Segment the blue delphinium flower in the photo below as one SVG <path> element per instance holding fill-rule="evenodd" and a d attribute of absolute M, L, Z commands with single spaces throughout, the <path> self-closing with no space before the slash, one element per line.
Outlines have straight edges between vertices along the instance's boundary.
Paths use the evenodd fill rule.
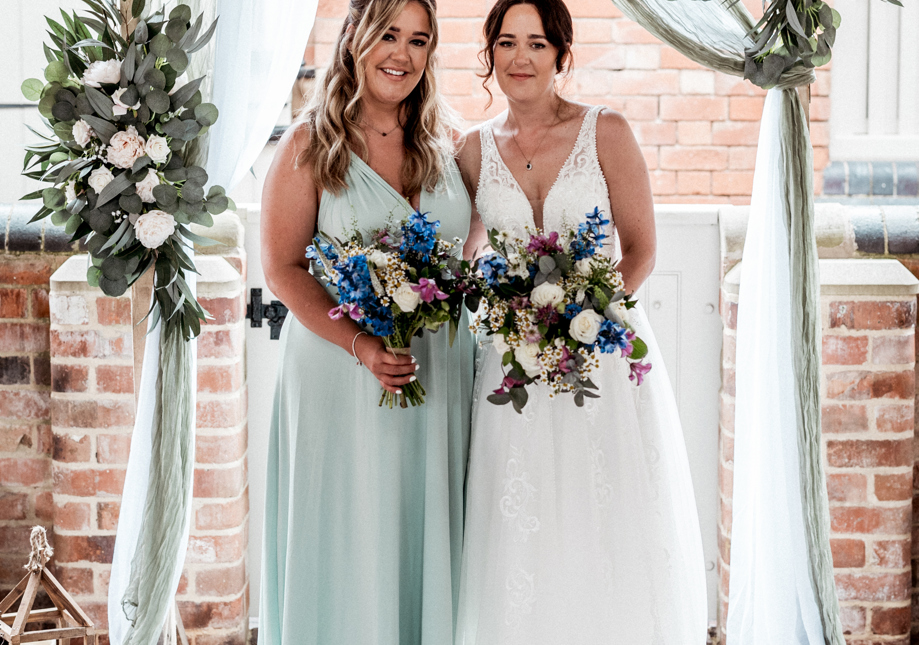
<path fill-rule="evenodd" d="M 499 278 L 505 276 L 507 272 L 507 262 L 505 258 L 496 253 L 492 253 L 480 259 L 479 266 L 484 278 L 491 287 L 498 283 Z"/>
<path fill-rule="evenodd" d="M 306 258 L 317 261 L 321 266 L 322 262 L 317 249 L 318 244 L 318 249 L 329 261 L 333 262 L 337 261 L 339 257 L 333 245 L 328 243 L 324 243 L 318 238 L 314 238 L 315 244 L 307 247 L 306 252 Z"/>
<path fill-rule="evenodd" d="M 596 343 L 602 353 L 612 353 L 619 349 L 626 351 L 630 346 L 626 333 L 626 329 L 622 326 L 609 320 L 604 320 L 601 324 Z"/>
<path fill-rule="evenodd" d="M 577 238 L 571 243 L 570 248 L 575 261 L 589 257 L 594 255 L 597 249 L 602 246 L 602 241 L 608 237 L 604 232 L 606 226 L 610 224 L 610 220 L 603 217 L 601 211 L 597 208 L 591 213 L 587 214 L 587 221 L 580 224 L 577 233 Z"/>
<path fill-rule="evenodd" d="M 574 303 L 569 303 L 566 307 L 564 314 L 563 314 L 566 319 L 570 320 L 577 316 L 582 311 L 582 307 Z"/>
<path fill-rule="evenodd" d="M 436 244 L 437 229 L 441 226 L 439 221 L 429 222 L 426 213 L 415 212 L 410 215 L 407 221 L 402 227 L 403 236 L 400 251 L 404 260 L 407 254 L 414 253 L 418 255 L 422 262 L 428 262 Z"/>
<path fill-rule="evenodd" d="M 340 277 L 337 285 L 340 304 L 349 303 L 357 305 L 364 314 L 363 321 L 371 326 L 373 334 L 377 336 L 388 336 L 394 332 L 394 321 L 391 309 L 382 304 L 374 291 L 370 275 L 370 270 L 365 256 L 357 255 L 336 264 L 334 268 L 338 272 Z"/>

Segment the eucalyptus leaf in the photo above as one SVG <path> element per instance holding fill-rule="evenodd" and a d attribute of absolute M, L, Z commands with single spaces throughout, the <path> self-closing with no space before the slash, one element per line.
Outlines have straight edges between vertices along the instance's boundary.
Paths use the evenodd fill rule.
<path fill-rule="evenodd" d="M 162 114 L 168 112 L 170 108 L 170 100 L 168 94 L 162 90 L 154 90 L 147 94 L 145 98 L 145 103 L 153 113 L 157 113 Z"/>
<path fill-rule="evenodd" d="M 186 171 L 186 178 L 190 181 L 203 186 L 208 182 L 208 175 L 204 168 L 196 165 L 192 165 L 185 169 Z"/>
<path fill-rule="evenodd" d="M 118 130 L 117 126 L 106 120 L 93 115 L 84 115 L 82 118 L 93 130 L 96 134 L 104 143 L 108 144 L 111 138 Z"/>
<path fill-rule="evenodd" d="M 102 265 L 102 273 L 107 279 L 115 281 L 124 277 L 127 264 L 124 260 L 116 256 L 111 256 L 106 258 Z"/>
<path fill-rule="evenodd" d="M 114 219 L 111 213 L 98 210 L 93 210 L 88 213 L 88 223 L 97 234 L 104 235 L 109 231 L 114 223 Z"/>
<path fill-rule="evenodd" d="M 132 7 L 132 15 L 137 16 L 142 15 L 144 9 L 146 4 L 146 0 L 133 0 Z"/>
<path fill-rule="evenodd" d="M 64 101 L 59 101 L 53 105 L 51 111 L 54 118 L 59 121 L 70 121 L 75 119 L 74 107 L 71 103 Z"/>
<path fill-rule="evenodd" d="M 70 76 L 70 70 L 64 62 L 56 59 L 54 62 L 49 63 L 44 72 L 45 78 L 50 82 L 62 82 Z"/>
<path fill-rule="evenodd" d="M 145 82 L 147 83 L 155 89 L 163 91 L 166 86 L 166 77 L 162 70 L 154 68 L 147 71 L 144 78 Z"/>
<path fill-rule="evenodd" d="M 136 193 L 132 195 L 123 195 L 119 197 L 119 206 L 123 212 L 130 213 L 139 214 L 143 208 L 143 203 L 141 199 Z"/>
<path fill-rule="evenodd" d="M 171 98 L 172 107 L 173 111 L 184 105 L 198 90 L 205 77 L 201 77 L 190 81 L 174 92 Z"/>
<path fill-rule="evenodd" d="M 45 207 L 55 211 L 60 211 L 66 204 L 66 200 L 64 191 L 50 186 L 42 191 L 42 198 Z"/>
<path fill-rule="evenodd" d="M 155 67 L 157 56 L 150 51 L 139 64 L 136 69 L 133 78 L 134 82 L 139 84 L 144 79 L 147 71 Z"/>
<path fill-rule="evenodd" d="M 101 117 L 111 121 L 114 117 L 112 109 L 114 105 L 112 99 L 97 89 L 86 85 L 85 90 L 87 98 L 95 111 Z"/>
<path fill-rule="evenodd" d="M 194 43 L 187 51 L 188 55 L 194 53 L 204 47 L 208 43 L 215 33 L 219 19 L 219 17 L 217 17 L 205 33 L 197 40 Z"/>
<path fill-rule="evenodd" d="M 160 33 L 153 37 L 150 42 L 148 50 L 157 58 L 163 58 L 172 46 L 170 39 L 166 34 Z"/>
<path fill-rule="evenodd" d="M 70 213 L 65 210 L 59 210 L 51 212 L 51 220 L 53 225 L 58 226 L 65 226 L 70 217 Z"/>
<path fill-rule="evenodd" d="M 99 279 L 99 287 L 107 296 L 116 297 L 123 295 L 127 289 L 128 285 L 126 280 L 123 276 L 117 280 L 109 280 L 103 274 Z"/>
<path fill-rule="evenodd" d="M 49 119 L 53 118 L 52 109 L 56 102 L 54 96 L 49 93 L 42 97 L 38 105 L 39 113 L 46 118 Z"/>
<path fill-rule="evenodd" d="M 219 113 L 217 107 L 210 103 L 203 103 L 194 108 L 194 116 L 198 123 L 203 126 L 211 126 L 217 121 Z"/>
<path fill-rule="evenodd" d="M 135 43 L 142 44 L 146 43 L 149 37 L 149 33 L 148 26 L 145 20 L 141 19 L 137 24 L 133 35 Z"/>
<path fill-rule="evenodd" d="M 102 273 L 100 269 L 94 266 L 90 266 L 87 270 L 87 281 L 90 287 L 98 287 L 99 283 Z"/>
<path fill-rule="evenodd" d="M 166 55 L 166 61 L 176 72 L 181 73 L 188 67 L 189 61 L 187 54 L 180 47 L 174 47 L 168 51 Z"/>
<path fill-rule="evenodd" d="M 173 43 L 178 43 L 186 33 L 188 29 L 187 20 L 171 19 L 167 24 L 164 32 Z M 179 5 L 180 7 L 185 5 Z"/>
<path fill-rule="evenodd" d="M 97 205 L 100 206 L 112 200 L 132 184 L 126 172 L 116 176 L 110 183 L 105 186 L 99 195 Z"/>
<path fill-rule="evenodd" d="M 185 183 L 187 184 L 182 189 L 182 199 L 190 203 L 195 203 L 203 201 L 204 197 L 204 189 L 198 185 Z"/>
<path fill-rule="evenodd" d="M 69 235 L 73 235 L 77 230 L 82 222 L 82 219 L 79 215 L 73 214 L 67 221 L 65 225 L 65 233 Z"/>
<path fill-rule="evenodd" d="M 77 95 L 74 108 L 75 113 L 81 117 L 88 114 L 93 114 L 93 109 L 84 92 Z"/>
<path fill-rule="evenodd" d="M 199 15 L 192 27 L 188 30 L 182 38 L 177 44 L 183 51 L 186 50 L 199 34 L 203 21 L 203 14 L 199 14 Z"/>
<path fill-rule="evenodd" d="M 30 101 L 39 101 L 41 98 L 41 93 L 45 85 L 41 80 L 33 78 L 24 80 L 21 86 L 21 92 L 26 99 Z"/>
<path fill-rule="evenodd" d="M 647 344 L 639 338 L 637 337 L 631 340 L 633 348 L 632 354 L 629 356 L 633 360 L 640 360 L 647 356 L 649 350 Z"/>
<path fill-rule="evenodd" d="M 153 195 L 158 205 L 171 206 L 177 202 L 178 196 L 178 192 L 176 188 L 169 184 L 161 184 L 153 188 Z"/>
<path fill-rule="evenodd" d="M 165 170 L 164 174 L 165 180 L 173 182 L 184 181 L 187 177 L 187 170 L 183 168 L 177 168 L 173 169 L 169 169 Z"/>
<path fill-rule="evenodd" d="M 73 123 L 69 121 L 67 122 L 62 122 L 55 124 L 54 129 L 55 134 L 63 141 L 73 141 L 73 136 L 72 131 L 73 127 Z"/>

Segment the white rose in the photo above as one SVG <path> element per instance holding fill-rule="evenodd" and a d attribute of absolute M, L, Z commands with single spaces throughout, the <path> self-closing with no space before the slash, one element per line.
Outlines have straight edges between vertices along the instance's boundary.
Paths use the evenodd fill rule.
<path fill-rule="evenodd" d="M 520 347 L 514 348 L 514 355 L 517 361 L 521 365 L 528 377 L 535 377 L 539 375 L 542 367 L 538 358 L 540 351 L 538 343 L 529 343 Z"/>
<path fill-rule="evenodd" d="M 395 302 L 403 312 L 408 312 L 412 311 L 418 306 L 421 301 L 420 294 L 411 289 L 411 284 L 406 282 L 401 285 L 395 292 L 392 297 Z"/>
<path fill-rule="evenodd" d="M 150 135 L 144 146 L 145 153 L 154 163 L 159 164 L 166 161 L 170 152 L 169 146 L 166 138 L 158 135 Z"/>
<path fill-rule="evenodd" d="M 65 185 L 65 198 L 68 203 L 76 199 L 75 180 L 72 180 Z"/>
<path fill-rule="evenodd" d="M 592 258 L 588 257 L 577 261 L 575 264 L 576 270 L 579 273 L 583 275 L 589 275 L 591 272 L 591 264 Z"/>
<path fill-rule="evenodd" d="M 493 341 L 493 345 L 500 355 L 502 356 L 512 349 L 508 344 L 503 334 L 497 333 L 492 336 Z"/>
<path fill-rule="evenodd" d="M 153 189 L 160 184 L 160 180 L 155 170 L 153 169 L 148 169 L 147 176 L 141 181 L 135 184 L 135 189 L 142 202 L 147 203 L 153 203 L 156 201 L 153 195 Z"/>
<path fill-rule="evenodd" d="M 563 289 L 559 286 L 548 282 L 544 282 L 532 290 L 530 298 L 531 302 L 540 308 L 547 306 L 556 306 L 564 300 L 565 293 Z"/>
<path fill-rule="evenodd" d="M 601 324 L 604 318 L 592 310 L 588 309 L 582 311 L 573 318 L 570 324 L 570 333 L 573 339 L 585 344 L 591 344 L 595 342 L 599 333 Z"/>
<path fill-rule="evenodd" d="M 89 177 L 88 182 L 91 188 L 98 194 L 114 179 L 112 172 L 107 167 L 103 166 L 92 171 Z"/>
<path fill-rule="evenodd" d="M 90 143 L 92 137 L 95 134 L 91 127 L 82 119 L 80 119 L 73 125 L 73 134 L 75 142 L 81 147 L 84 148 Z"/>
<path fill-rule="evenodd" d="M 107 149 L 107 161 L 117 167 L 126 169 L 132 167 L 135 161 L 144 155 L 144 140 L 137 132 L 135 126 L 129 126 L 126 131 L 120 131 L 111 137 L 110 143 Z"/>
<path fill-rule="evenodd" d="M 155 249 L 162 245 L 175 231 L 175 220 L 173 216 L 160 210 L 152 210 L 139 216 L 134 224 L 135 234 L 141 244 L 147 248 Z"/>
<path fill-rule="evenodd" d="M 113 114 L 118 116 L 127 114 L 128 109 L 137 109 L 141 106 L 139 100 L 133 105 L 128 105 L 121 101 L 121 97 L 127 90 L 127 88 L 120 88 L 114 92 L 112 99 L 114 104 L 113 109 Z"/>
<path fill-rule="evenodd" d="M 98 88 L 103 84 L 116 84 L 120 82 L 121 76 L 121 63 L 117 60 L 114 59 L 106 61 L 97 61 L 90 64 L 83 74 L 83 84 L 93 87 Z"/>
<path fill-rule="evenodd" d="M 366 258 L 377 268 L 385 267 L 388 263 L 388 255 L 385 253 L 375 248 Z"/>

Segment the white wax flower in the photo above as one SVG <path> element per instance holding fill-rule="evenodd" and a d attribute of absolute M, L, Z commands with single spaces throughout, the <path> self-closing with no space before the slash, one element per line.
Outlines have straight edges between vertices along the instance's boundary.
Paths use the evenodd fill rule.
<path fill-rule="evenodd" d="M 493 345 L 500 355 L 502 356 L 512 349 L 506 341 L 505 335 L 498 333 L 493 335 Z"/>
<path fill-rule="evenodd" d="M 102 166 L 92 171 L 88 179 L 88 183 L 98 195 L 114 178 L 112 173 L 106 166 Z"/>
<path fill-rule="evenodd" d="M 176 222 L 173 216 L 160 210 L 152 210 L 139 216 L 134 224 L 135 235 L 144 247 L 154 249 L 160 247 L 175 231 Z"/>
<path fill-rule="evenodd" d="M 144 140 L 137 132 L 135 126 L 128 126 L 127 131 L 120 131 L 111 137 L 110 143 L 107 149 L 107 161 L 117 167 L 126 169 L 132 167 L 135 161 L 144 155 Z"/>
<path fill-rule="evenodd" d="M 167 138 L 157 135 L 150 135 L 145 144 L 144 149 L 146 154 L 154 163 L 159 164 L 165 162 L 169 155 L 170 151 Z"/>
<path fill-rule="evenodd" d="M 414 311 L 421 301 L 420 294 L 411 289 L 412 284 L 405 282 L 395 292 L 392 297 L 395 302 L 403 312 L 409 312 Z"/>
<path fill-rule="evenodd" d="M 73 134 L 75 142 L 81 147 L 84 148 L 90 143 L 92 137 L 95 134 L 91 127 L 82 119 L 80 119 L 73 125 Z"/>
<path fill-rule="evenodd" d="M 563 289 L 559 286 L 548 282 L 544 282 L 532 290 L 530 299 L 533 304 L 540 308 L 547 306 L 556 306 L 564 300 L 565 293 Z"/>
<path fill-rule="evenodd" d="M 590 309 L 582 311 L 572 319 L 569 330 L 573 339 L 585 344 L 591 344 L 595 342 L 599 333 L 601 324 L 605 318 Z"/>
<path fill-rule="evenodd" d="M 120 82 L 121 76 L 121 62 L 115 59 L 104 61 L 97 61 L 90 64 L 84 72 L 83 77 L 83 81 L 85 85 L 98 88 L 103 84 L 116 84 Z"/>
<path fill-rule="evenodd" d="M 542 366 L 538 358 L 540 351 L 538 343 L 529 343 L 514 349 L 514 355 L 517 361 L 521 365 L 528 377 L 535 377 L 539 375 Z"/>
<path fill-rule="evenodd" d="M 125 115 L 129 109 L 137 109 L 140 107 L 140 103 L 139 99 L 134 105 L 128 105 L 121 101 L 121 97 L 127 90 L 127 88 L 120 88 L 115 91 L 112 97 L 113 103 L 113 114 L 117 116 Z"/>
<path fill-rule="evenodd" d="M 153 189 L 161 183 L 159 177 L 154 169 L 148 169 L 147 176 L 141 181 L 135 184 L 135 189 L 142 202 L 147 203 L 153 203 L 156 201 L 153 195 Z"/>

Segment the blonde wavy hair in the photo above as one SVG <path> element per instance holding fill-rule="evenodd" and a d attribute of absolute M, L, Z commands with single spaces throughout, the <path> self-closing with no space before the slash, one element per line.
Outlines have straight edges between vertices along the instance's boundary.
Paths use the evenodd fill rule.
<path fill-rule="evenodd" d="M 337 40 L 334 58 L 323 75 L 309 106 L 298 118 L 308 128 L 309 144 L 297 157 L 297 165 L 311 165 L 315 182 L 321 189 L 337 194 L 347 187 L 346 180 L 352 149 L 365 158 L 368 151 L 366 140 L 360 126 L 362 115 L 361 99 L 366 90 L 366 74 L 364 60 L 372 48 L 380 42 L 398 15 L 409 2 L 416 2 L 427 11 L 431 32 L 427 61 L 421 78 L 412 92 L 403 102 L 402 122 L 406 154 L 401 172 L 404 194 L 413 195 L 423 190 L 432 191 L 442 176 L 447 158 L 454 153 L 452 113 L 443 102 L 437 90 L 434 69 L 434 53 L 438 39 L 436 15 L 436 0 L 350 0 L 348 13 Z"/>

